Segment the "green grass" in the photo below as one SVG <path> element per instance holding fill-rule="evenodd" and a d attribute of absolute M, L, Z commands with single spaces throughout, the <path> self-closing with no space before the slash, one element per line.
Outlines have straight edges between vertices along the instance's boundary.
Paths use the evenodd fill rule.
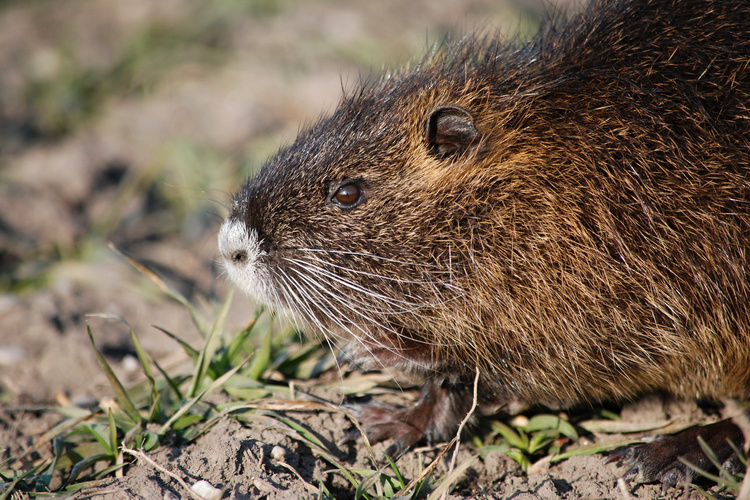
<path fill-rule="evenodd" d="M 271 320 L 259 321 L 261 310 L 247 327 L 230 339 L 225 337 L 224 322 L 232 295 L 217 309 L 213 318 L 206 318 L 185 298 L 140 264 L 133 262 L 165 293 L 184 305 L 204 338 L 204 346 L 195 348 L 179 340 L 177 336 L 167 332 L 194 362 L 192 374 L 169 374 L 143 349 L 135 332 L 129 331 L 146 381 L 141 385 L 126 389 L 96 347 L 93 333 L 89 327 L 88 333 L 100 365 L 113 389 L 114 401 L 106 408 L 101 406 L 94 411 L 63 407 L 50 410 L 62 414 L 64 420 L 39 439 L 25 457 L 9 457 L 0 464 L 0 479 L 6 483 L 6 489 L 0 493 L 0 500 L 10 497 L 13 491 L 38 492 L 66 491 L 83 487 L 115 473 L 127 464 L 121 453 L 122 446 L 148 451 L 158 448 L 168 431 L 174 433 L 178 442 L 188 442 L 204 432 L 208 423 L 222 410 L 206 402 L 206 396 L 222 387 L 235 375 L 234 383 L 245 379 L 245 387 L 255 385 L 262 388 L 256 381 L 270 363 L 273 352 L 269 349 L 255 349 L 252 340 L 256 338 L 268 338 L 273 327 Z M 55 454 L 49 459 L 37 459 L 45 455 L 40 450 L 52 442 Z M 53 478 L 58 478 L 58 486 L 52 487 Z M 102 462 L 104 467 L 92 467 Z"/>
<path fill-rule="evenodd" d="M 506 453 L 525 470 L 541 460 L 560 461 L 574 455 L 604 452 L 624 443 L 568 449 L 587 425 L 576 419 L 547 414 L 530 414 L 523 418 L 482 420 L 490 429 L 467 444 L 478 457 L 457 464 L 442 476 L 434 472 L 452 448 L 446 444 L 421 474 L 407 475 L 394 460 L 376 455 L 365 441 L 371 466 L 354 468 L 341 460 L 312 431 L 289 416 L 288 387 L 267 378 L 273 371 L 289 381 L 312 380 L 335 366 L 328 350 L 317 343 L 299 344 L 294 331 L 276 322 L 268 311 L 258 310 L 243 329 L 229 332 L 224 322 L 232 297 L 212 305 L 209 316 L 141 264 L 130 261 L 163 293 L 182 304 L 203 337 L 201 345 L 187 345 L 176 333 L 162 330 L 193 363 L 189 371 L 163 367 L 142 348 L 137 332 L 130 332 L 143 376 L 140 384 L 125 387 L 99 351 L 96 356 L 111 386 L 114 400 L 93 410 L 63 406 L 44 410 L 60 416 L 60 422 L 36 439 L 30 449 L 21 456 L 9 456 L 0 449 L 0 500 L 30 496 L 51 496 L 93 486 L 124 473 L 141 452 L 153 452 L 168 443 L 185 445 L 205 434 L 222 418 L 230 417 L 247 426 L 264 425 L 269 421 L 330 466 L 328 474 L 337 474 L 348 483 L 355 498 L 438 498 L 463 480 L 463 473 L 492 451 Z M 58 139 L 93 123 L 111 101 L 150 94 L 172 70 L 182 64 L 222 65 L 233 21 L 242 13 L 269 17 L 293 4 L 263 0 L 219 0 L 195 5 L 176 25 L 152 23 L 140 30 L 108 64 L 97 68 L 86 64 L 64 43 L 55 46 L 56 71 L 31 78 L 24 97 L 44 137 Z M 194 201 L 228 180 L 248 174 L 277 147 L 277 137 L 270 132 L 253 138 L 243 151 L 230 153 L 177 138 L 149 166 L 127 176 L 104 212 L 96 215 L 89 233 L 72 249 L 61 248 L 57 254 L 40 256 L 32 270 L 0 276 L 0 287 L 16 292 L 44 287 L 46 281 L 43 270 L 64 259 L 84 259 L 119 225 L 128 206 L 145 191 L 153 192 L 164 203 L 163 213 L 152 215 L 165 235 L 179 233 L 184 224 L 213 209 Z M 315 47 L 370 67 L 376 49 L 367 40 L 341 48 Z M 738 493 L 742 478 L 723 471 L 713 476 L 701 472 L 729 492 Z M 323 476 L 307 488 L 313 498 L 332 497 Z M 377 385 L 379 380 L 361 376 L 360 385 L 349 390 L 359 394 Z M 344 411 L 324 404 L 305 402 L 305 408 L 320 411 Z M 88 330 L 93 350 L 102 332 Z M 20 2 L 0 2 L 0 8 Z"/>
<path fill-rule="evenodd" d="M 514 419 L 509 423 L 498 420 L 494 420 L 490 422 L 491 431 L 484 443 L 475 436 L 474 441 L 480 448 L 483 456 L 492 451 L 501 451 L 520 464 L 524 471 L 528 471 L 535 461 L 547 456 L 559 454 L 563 444 L 578 441 L 578 432 L 572 424 L 559 416 L 546 414 L 537 414 L 529 418 L 523 417 Z"/>
<path fill-rule="evenodd" d="M 102 404 L 95 410 L 62 407 L 49 410 L 61 414 L 63 420 L 38 440 L 23 457 L 9 457 L 0 463 L 0 500 L 10 498 L 16 492 L 41 496 L 84 488 L 117 474 L 134 460 L 131 452 L 126 457 L 122 450 L 155 451 L 168 434 L 173 441 L 184 445 L 202 435 L 220 418 L 227 415 L 249 425 L 255 420 L 247 415 L 259 408 L 257 402 L 272 396 L 280 397 L 288 388 L 263 380 L 270 367 L 283 373 L 317 375 L 316 371 L 308 369 L 312 357 L 318 365 L 321 358 L 330 355 L 322 348 L 292 349 L 271 339 L 274 332 L 283 339 L 295 333 L 289 330 L 277 332 L 271 315 L 258 310 L 246 327 L 238 332 L 227 332 L 224 325 L 232 294 L 221 304 L 215 304 L 215 314 L 210 318 L 203 316 L 195 306 L 148 269 L 132 259 L 128 259 L 164 293 L 182 304 L 203 336 L 204 342 L 201 347 L 190 346 L 172 333 L 164 330 L 194 363 L 192 373 L 169 373 L 143 349 L 136 333 L 131 330 L 131 336 L 145 380 L 142 384 L 126 389 L 96 347 L 94 332 L 89 328 L 88 333 L 100 365 L 111 385 L 114 399 L 105 409 Z M 394 463 L 390 463 L 391 475 L 382 470 L 349 470 L 311 432 L 280 413 L 265 410 L 264 415 L 277 421 L 290 436 L 305 443 L 315 455 L 328 462 L 348 480 L 360 498 L 391 496 L 406 486 Z M 218 405 L 207 401 L 207 396 L 219 389 L 236 398 L 230 403 Z M 43 448 L 51 445 L 54 451 L 52 458 L 44 458 Z M 320 492 L 323 497 L 329 496 L 321 482 Z"/>

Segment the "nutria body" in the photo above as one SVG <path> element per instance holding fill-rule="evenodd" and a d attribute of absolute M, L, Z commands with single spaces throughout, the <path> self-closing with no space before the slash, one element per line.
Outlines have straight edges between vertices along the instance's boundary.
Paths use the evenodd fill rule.
<path fill-rule="evenodd" d="M 362 414 L 366 429 L 375 440 L 393 436 L 402 449 L 423 438 L 442 439 L 451 435 L 469 407 L 475 370 L 479 368 L 479 407 L 491 410 L 513 402 L 541 403 L 556 407 L 607 400 L 622 400 L 660 389 L 685 398 L 748 398 L 750 391 L 750 5 L 746 1 L 634 0 L 599 2 L 564 27 L 548 27 L 530 44 L 518 46 L 491 39 L 469 39 L 440 51 L 412 69 L 385 77 L 344 98 L 335 113 L 302 132 L 292 146 L 282 150 L 238 193 L 218 239 L 229 277 L 243 290 L 265 303 L 289 311 L 309 329 L 321 331 L 336 343 L 347 339 L 346 356 L 362 368 L 394 367 L 426 380 L 421 401 L 413 408 L 394 413 L 374 405 Z"/>

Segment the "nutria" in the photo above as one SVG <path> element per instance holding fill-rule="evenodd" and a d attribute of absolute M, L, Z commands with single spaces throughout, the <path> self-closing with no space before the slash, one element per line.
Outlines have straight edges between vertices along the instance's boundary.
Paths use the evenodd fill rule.
<path fill-rule="evenodd" d="M 516 402 L 562 407 L 608 400 L 628 400 L 648 392 L 665 391 L 684 398 L 748 398 L 750 390 L 750 3 L 743 0 L 631 0 L 596 3 L 561 27 L 548 24 L 532 42 L 517 45 L 491 37 L 470 37 L 438 50 L 413 67 L 365 85 L 344 98 L 334 113 L 300 133 L 292 145 L 279 151 L 235 197 L 218 239 L 230 280 L 259 301 L 290 312 L 309 330 L 321 331 L 337 344 L 348 338 L 345 357 L 362 369 L 394 368 L 425 380 L 420 399 L 414 407 L 398 410 L 372 403 L 360 416 L 371 440 L 394 439 L 395 452 L 421 441 L 450 438 L 471 405 L 474 374 L 479 369 L 479 408 L 488 412 Z M 627 455 L 643 478 L 672 484 L 686 473 L 668 441 Z M 725 434 L 742 441 L 737 427 L 724 425 Z"/>

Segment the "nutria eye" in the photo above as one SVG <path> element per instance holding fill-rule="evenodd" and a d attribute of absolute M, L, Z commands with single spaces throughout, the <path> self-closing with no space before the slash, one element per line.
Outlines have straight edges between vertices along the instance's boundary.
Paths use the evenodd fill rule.
<path fill-rule="evenodd" d="M 354 184 L 347 184 L 340 187 L 334 194 L 333 199 L 337 204 L 343 208 L 353 208 L 360 200 L 362 195 L 362 191 L 358 185 Z"/>

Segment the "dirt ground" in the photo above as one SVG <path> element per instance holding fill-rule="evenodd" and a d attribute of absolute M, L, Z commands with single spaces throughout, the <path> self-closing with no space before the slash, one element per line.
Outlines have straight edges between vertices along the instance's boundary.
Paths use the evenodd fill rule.
<path fill-rule="evenodd" d="M 90 324 L 98 345 L 123 381 L 137 380 L 128 328 L 123 322 L 88 316 L 99 313 L 123 318 L 137 332 L 146 350 L 167 368 L 187 361 L 173 341 L 151 326 L 160 326 L 197 345 L 201 339 L 182 306 L 164 297 L 106 245 L 109 241 L 155 270 L 191 300 L 225 296 L 229 287 L 217 270 L 216 234 L 231 192 L 279 146 L 291 141 L 300 127 L 334 106 L 344 88 L 355 88 L 360 79 L 418 58 L 435 40 L 479 29 L 526 32 L 538 23 L 546 4 L 488 0 L 370 1 L 319 0 L 307 2 L 159 0 L 44 0 L 0 2 L 0 377 L 0 453 L 19 453 L 57 421 L 45 408 L 59 404 L 91 406 L 113 395 L 85 332 Z M 225 490 L 224 498 L 315 498 L 321 478 L 337 499 L 354 497 L 346 480 L 289 432 L 259 415 L 253 423 L 224 418 L 203 436 L 183 447 L 160 446 L 149 458 L 190 484 L 202 479 Z M 624 471 L 600 456 L 577 457 L 527 475 L 504 454 L 492 453 L 473 462 L 448 498 L 578 499 L 593 498 L 655 498 L 661 494 L 657 485 L 618 487 L 617 479 Z M 146 461 L 127 466 L 124 476 L 75 494 L 75 498 L 184 498 L 188 494 L 176 481 Z M 352 423 L 336 411 L 299 411 L 286 415 L 310 430 L 348 467 L 373 466 L 362 445 L 336 446 Z M 694 421 L 707 418 L 695 407 L 652 398 L 624 408 L 625 422 Z M 435 448 L 409 452 L 398 464 L 412 478 L 438 454 Z M 237 297 L 229 316 L 229 325 L 239 329 L 251 316 L 254 306 Z M 579 443 L 617 441 L 622 436 L 593 433 Z M 464 461 L 477 453 L 468 443 L 460 449 Z M 373 450 L 380 457 L 385 448 L 379 443 Z"/>

